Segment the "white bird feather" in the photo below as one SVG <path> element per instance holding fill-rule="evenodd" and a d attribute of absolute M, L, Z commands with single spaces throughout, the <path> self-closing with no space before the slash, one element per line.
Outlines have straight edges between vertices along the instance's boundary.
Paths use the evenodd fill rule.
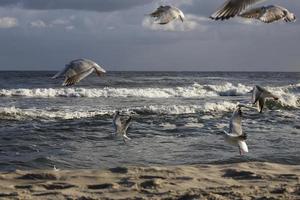
<path fill-rule="evenodd" d="M 240 105 L 239 107 L 238 105 L 235 111 L 234 111 L 230 120 L 229 127 L 229 132 L 224 131 L 225 133 L 224 138 L 225 136 L 225 141 L 232 145 L 240 147 L 239 148 L 240 155 L 249 151 L 246 143 L 247 136 L 242 130 L 242 113 Z"/>

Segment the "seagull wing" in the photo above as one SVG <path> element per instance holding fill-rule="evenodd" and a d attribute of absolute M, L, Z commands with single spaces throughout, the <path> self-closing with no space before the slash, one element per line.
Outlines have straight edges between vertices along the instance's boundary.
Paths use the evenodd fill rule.
<path fill-rule="evenodd" d="M 76 83 L 77 83 L 86 77 L 94 71 L 94 68 L 89 68 L 84 71 L 74 72 L 74 70 L 70 71 L 67 72 L 66 78 L 63 83 L 63 86 L 70 86 L 75 84 Z"/>
<path fill-rule="evenodd" d="M 230 122 L 229 129 L 229 133 L 228 135 L 232 137 L 242 137 L 243 135 L 242 126 L 241 122 L 242 124 L 242 113 L 240 107 L 239 107 L 233 112 Z"/>
<path fill-rule="evenodd" d="M 129 117 L 126 119 L 125 118 L 122 124 L 123 124 L 123 132 L 126 133 L 128 128 L 130 125 L 130 123 L 132 119 L 133 118 Z"/>
<path fill-rule="evenodd" d="M 97 74 L 97 75 L 101 76 L 104 73 L 106 73 L 106 70 L 105 70 L 95 62 L 91 60 L 87 59 L 80 59 L 79 62 L 80 60 L 80 65 L 81 65 L 87 68 L 89 67 L 93 67 L 95 70 Z"/>
<path fill-rule="evenodd" d="M 120 132 L 121 128 L 122 130 L 122 126 L 121 117 L 118 115 L 114 117 L 113 123 L 115 130 L 116 133 Z"/>
<path fill-rule="evenodd" d="M 255 8 L 247 10 L 246 11 L 241 13 L 239 16 L 245 18 L 259 19 L 260 17 L 264 12 L 262 8 L 260 7 L 256 8 Z"/>
<path fill-rule="evenodd" d="M 259 112 L 261 113 L 263 109 L 265 102 L 265 98 L 259 98 L 258 103 Z"/>
<path fill-rule="evenodd" d="M 157 8 L 154 12 L 150 13 L 150 16 L 153 17 L 157 17 L 157 18 L 161 17 L 162 14 L 169 9 L 170 9 L 170 6 L 161 6 Z"/>
<path fill-rule="evenodd" d="M 159 21 L 159 24 L 167 24 L 178 17 L 178 11 L 173 9 L 169 9 L 165 11 L 161 14 L 161 16 L 156 20 Z"/>
<path fill-rule="evenodd" d="M 217 20 L 222 19 L 220 20 L 228 19 L 235 16 L 239 14 L 248 7 L 256 3 L 261 2 L 266 0 L 227 0 L 215 13 L 211 15 L 211 18 L 215 20 Z"/>
<path fill-rule="evenodd" d="M 286 14 L 282 8 L 281 7 L 273 6 L 269 8 L 268 8 L 264 14 L 259 18 L 262 22 L 267 23 L 271 23 L 275 21 L 277 21 L 284 18 L 286 15 Z"/>
<path fill-rule="evenodd" d="M 260 91 L 262 92 L 261 96 L 263 96 L 261 97 L 265 99 L 266 98 L 274 98 L 276 101 L 278 98 L 278 97 L 269 91 L 265 89 L 260 87 Z"/>
<path fill-rule="evenodd" d="M 252 93 L 252 103 L 255 104 L 256 104 L 256 103 L 260 97 L 263 92 L 263 88 L 260 88 L 262 87 L 255 85 L 257 86 L 254 86 Z"/>

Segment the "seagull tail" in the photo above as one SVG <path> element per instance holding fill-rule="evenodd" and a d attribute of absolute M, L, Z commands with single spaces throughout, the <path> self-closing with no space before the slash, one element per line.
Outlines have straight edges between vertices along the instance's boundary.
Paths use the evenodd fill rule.
<path fill-rule="evenodd" d="M 248 148 L 246 142 L 244 141 L 239 141 L 238 144 L 240 148 L 241 151 L 245 153 L 249 152 L 248 151 Z"/>

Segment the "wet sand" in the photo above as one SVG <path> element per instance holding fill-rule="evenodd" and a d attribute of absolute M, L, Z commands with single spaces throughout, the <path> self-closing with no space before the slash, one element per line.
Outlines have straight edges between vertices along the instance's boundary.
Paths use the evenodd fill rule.
<path fill-rule="evenodd" d="M 243 163 L 219 165 L 196 165 L 182 166 L 136 167 L 132 166 L 98 170 L 48 170 L 18 171 L 0 174 L 0 199 L 75 199 L 82 200 L 105 199 L 178 199 L 182 200 L 189 199 L 209 199 L 213 200 L 234 199 L 296 199 L 300 199 L 300 165 L 284 165 L 269 163 L 249 162 L 251 163 Z"/>

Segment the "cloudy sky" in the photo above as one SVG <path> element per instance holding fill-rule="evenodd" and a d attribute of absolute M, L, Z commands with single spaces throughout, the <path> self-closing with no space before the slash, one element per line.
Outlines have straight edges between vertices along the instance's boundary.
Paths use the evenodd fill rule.
<path fill-rule="evenodd" d="M 108 70 L 143 70 L 216 71 L 300 71 L 300 19 L 295 23 L 286 23 L 280 22 L 266 25 L 259 22 L 254 22 L 235 19 L 224 22 L 216 22 L 206 18 L 211 14 L 221 5 L 224 0 L 108 0 L 0 0 L 0 70 L 59 70 L 70 60 L 83 57 L 93 59 Z M 151 12 L 161 4 L 172 4 L 182 9 L 186 16 L 186 21 L 182 23 L 178 21 L 166 26 L 155 25 L 144 15 Z M 300 2 L 296 0 L 270 0 L 262 4 L 278 4 L 286 7 L 300 17 Z"/>

